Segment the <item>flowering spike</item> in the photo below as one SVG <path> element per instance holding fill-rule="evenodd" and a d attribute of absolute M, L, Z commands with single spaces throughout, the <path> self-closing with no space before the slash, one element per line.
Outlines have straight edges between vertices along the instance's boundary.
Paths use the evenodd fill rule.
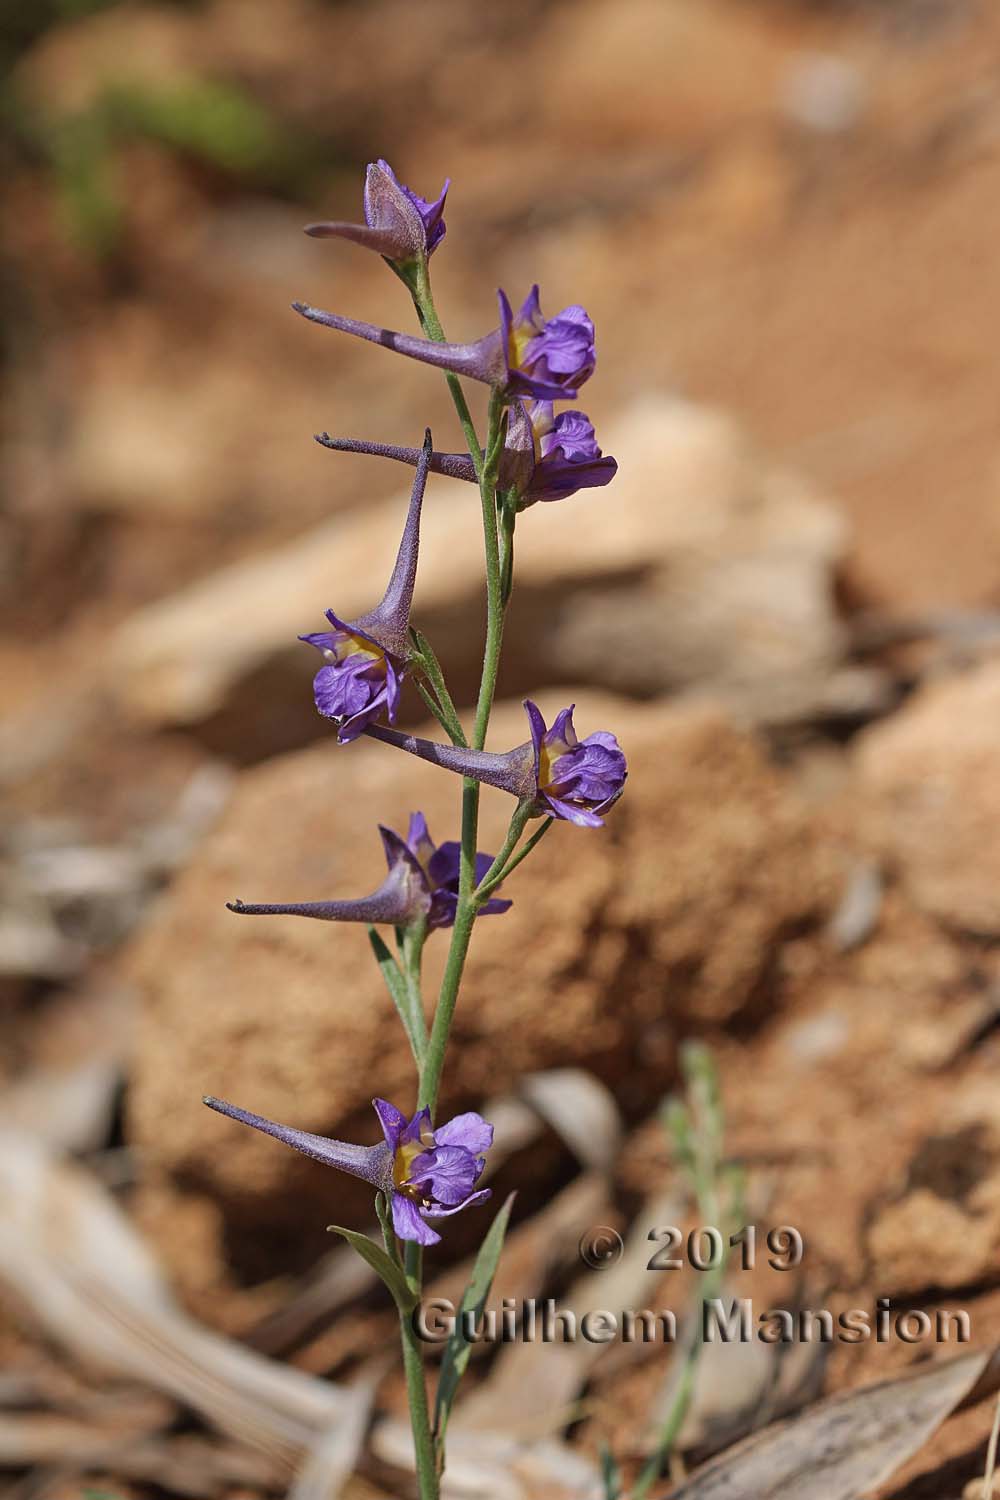
<path fill-rule="evenodd" d="M 434 742 L 378 725 L 367 726 L 366 734 L 451 771 L 505 791 L 532 805 L 532 815 L 554 817 L 590 827 L 603 826 L 601 817 L 621 796 L 627 775 L 626 759 L 613 733 L 601 730 L 579 741 L 572 724 L 573 707 L 562 710 L 549 730 L 535 703 L 524 700 L 532 737 L 525 743 L 503 754 Z"/>
<path fill-rule="evenodd" d="M 314 696 L 318 712 L 338 722 L 338 741 L 345 744 L 356 738 L 370 722 L 385 710 L 391 723 L 395 721 L 400 695 L 400 685 L 410 658 L 409 618 L 418 560 L 421 510 L 432 450 L 431 434 L 428 428 L 418 461 L 407 516 L 392 575 L 382 600 L 375 609 L 353 621 L 344 621 L 331 610 L 326 613 L 333 630 L 306 634 L 299 638 L 321 652 L 325 662 L 314 677 Z"/>
<path fill-rule="evenodd" d="M 515 316 L 505 292 L 498 291 L 500 326 L 477 341 L 460 344 L 422 339 L 341 316 L 300 302 L 292 303 L 293 309 L 311 321 L 384 346 L 405 356 L 490 385 L 508 398 L 528 396 L 540 399 L 575 399 L 578 387 L 593 373 L 596 361 L 593 323 L 583 308 L 572 304 L 549 321 L 542 316 L 536 284 Z"/>
<path fill-rule="evenodd" d="M 367 166 L 364 195 L 365 224 L 325 222 L 308 225 L 305 232 L 313 237 L 338 237 L 353 241 L 394 261 L 404 263 L 429 257 L 447 233 L 442 213 L 451 180 L 447 180 L 436 201 L 425 200 L 399 181 L 387 162 L 381 159 Z"/>
<path fill-rule="evenodd" d="M 227 904 L 228 910 L 241 915 L 290 915 L 327 921 L 358 922 L 374 925 L 409 926 L 426 919 L 429 930 L 453 926 L 456 917 L 460 863 L 460 844 L 450 840 L 437 847 L 431 838 L 422 813 L 412 814 L 407 839 L 379 824 L 379 831 L 388 867 L 386 878 L 372 894 L 358 899 L 283 903 L 247 904 L 239 900 Z M 500 914 L 511 908 L 511 901 L 493 897 L 479 909 L 478 915 Z M 492 864 L 492 856 L 479 852 L 476 857 L 476 879 L 480 881 Z"/>
<path fill-rule="evenodd" d="M 409 1120 L 387 1100 L 373 1099 L 385 1140 L 375 1146 L 359 1146 L 285 1126 L 208 1095 L 203 1102 L 216 1111 L 268 1135 L 319 1162 L 361 1178 L 389 1198 L 396 1232 L 401 1238 L 432 1246 L 441 1239 L 426 1221 L 446 1217 L 490 1198 L 490 1190 L 474 1188 L 485 1166 L 485 1152 L 492 1143 L 494 1128 L 473 1111 L 456 1117 L 435 1132 L 427 1109 L 421 1110 Z"/>
<path fill-rule="evenodd" d="M 555 416 L 552 402 L 535 401 L 528 406 L 520 399 L 512 401 L 505 447 L 500 466 L 499 487 L 516 490 L 519 511 L 537 502 L 564 499 L 581 489 L 606 486 L 614 477 L 618 468 L 615 458 L 601 454 L 590 419 L 582 412 L 570 409 Z M 416 467 L 420 459 L 421 449 L 354 439 L 333 438 L 326 432 L 316 435 L 316 441 L 332 450 L 381 456 Z M 475 467 L 469 454 L 432 452 L 429 465 L 433 472 L 474 483 L 478 481 Z"/>

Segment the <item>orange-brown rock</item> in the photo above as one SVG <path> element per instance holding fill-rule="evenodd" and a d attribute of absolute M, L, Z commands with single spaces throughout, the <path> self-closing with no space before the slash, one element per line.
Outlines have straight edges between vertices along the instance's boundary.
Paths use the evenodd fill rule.
<path fill-rule="evenodd" d="M 992 937 L 1000 931 L 1000 848 L 994 833 L 1000 824 L 1000 779 L 997 775 L 997 747 L 1000 742 L 1000 662 L 990 661 L 969 672 L 927 685 L 901 711 L 866 731 L 859 740 L 857 762 L 862 785 L 876 807 L 874 835 L 896 868 L 905 892 L 923 910 L 959 930 Z"/>

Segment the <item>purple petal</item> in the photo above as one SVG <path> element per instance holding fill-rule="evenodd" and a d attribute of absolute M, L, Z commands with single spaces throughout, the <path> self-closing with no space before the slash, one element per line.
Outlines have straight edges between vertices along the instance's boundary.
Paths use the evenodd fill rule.
<path fill-rule="evenodd" d="M 428 875 L 433 888 L 452 888 L 456 893 L 460 872 L 461 844 L 454 840 L 447 840 L 436 849 L 428 865 Z"/>
<path fill-rule="evenodd" d="M 534 750 L 536 782 L 539 772 L 539 762 L 541 747 L 546 731 L 545 721 L 536 704 L 531 699 L 524 699 L 523 703 L 528 717 L 531 735 L 531 739 Z"/>
<path fill-rule="evenodd" d="M 565 410 L 556 417 L 541 440 L 543 456 L 556 448 L 561 448 L 567 459 L 588 461 L 602 456 L 596 440 L 595 429 L 586 414 L 578 410 Z"/>
<path fill-rule="evenodd" d="M 492 1195 L 492 1189 L 486 1188 L 474 1192 L 462 1202 L 454 1206 L 446 1208 L 431 1208 L 423 1210 L 425 1218 L 432 1219 L 439 1219 L 450 1216 L 472 1206 L 477 1205 L 489 1199 Z"/>
<path fill-rule="evenodd" d="M 327 609 L 324 614 L 333 627 L 335 632 L 340 632 L 349 637 L 354 636 L 360 637 L 367 641 L 374 647 L 381 651 L 385 649 L 382 641 L 366 631 L 360 623 L 343 621 L 332 609 Z"/>
<path fill-rule="evenodd" d="M 485 1152 L 493 1145 L 494 1127 L 483 1119 L 478 1113 L 470 1111 L 459 1115 L 435 1129 L 435 1140 L 438 1145 L 460 1145 L 477 1156 Z"/>
<path fill-rule="evenodd" d="M 412 1201 L 398 1193 L 393 1193 L 391 1200 L 392 1215 L 395 1232 L 400 1239 L 413 1241 L 426 1247 L 440 1242 L 440 1236 L 424 1222 Z"/>
<path fill-rule="evenodd" d="M 467 1198 L 482 1170 L 480 1161 L 461 1145 L 437 1145 L 413 1159 L 410 1171 L 410 1179 L 414 1184 L 429 1185 L 430 1195 L 436 1202 L 453 1206 Z"/>
<path fill-rule="evenodd" d="M 511 338 L 513 330 L 513 312 L 509 299 L 503 290 L 499 289 L 497 294 L 498 300 L 500 331 L 502 347 L 508 366 L 508 375 L 510 374 Z"/>
<path fill-rule="evenodd" d="M 387 655 L 385 659 L 386 669 L 386 700 L 387 717 L 390 723 L 395 723 L 397 716 L 401 693 L 402 670 L 398 670 L 391 656 Z"/>
<path fill-rule="evenodd" d="M 530 289 L 517 315 L 517 323 L 529 323 L 532 328 L 539 332 L 545 327 L 545 321 L 541 313 L 540 302 L 540 288 L 536 282 Z"/>
<path fill-rule="evenodd" d="M 564 800 L 546 795 L 543 800 L 550 813 L 557 818 L 571 822 L 579 826 L 588 827 L 603 827 L 603 820 L 593 812 L 585 808 Z"/>
<path fill-rule="evenodd" d="M 319 714 L 338 721 L 338 742 L 348 743 L 359 736 L 372 721 L 378 718 L 389 703 L 389 691 L 386 677 L 376 673 L 380 664 L 358 655 L 341 663 L 325 665 L 316 675 L 313 683 L 315 703 Z"/>
<path fill-rule="evenodd" d="M 545 744 L 549 751 L 559 746 L 564 746 L 569 750 L 574 749 L 579 742 L 573 724 L 573 715 L 575 708 L 574 704 L 559 711 L 551 727 L 545 736 Z"/>
<path fill-rule="evenodd" d="M 561 448 L 557 447 L 536 466 L 529 485 L 524 493 L 523 507 L 538 501 L 552 502 L 567 498 L 581 490 L 607 486 L 616 475 L 618 468 L 616 460 L 609 456 L 583 462 L 563 459 Z"/>
<path fill-rule="evenodd" d="M 421 1135 L 425 1130 L 430 1131 L 431 1127 L 431 1117 L 429 1108 L 425 1107 L 415 1114 L 403 1130 L 400 1136 L 400 1144 L 412 1143 L 420 1139 Z"/>
<path fill-rule="evenodd" d="M 374 1098 L 372 1102 L 380 1122 L 386 1142 L 394 1153 L 398 1146 L 401 1134 L 407 1124 L 406 1118 L 392 1103 L 380 1098 Z"/>
<path fill-rule="evenodd" d="M 409 848 L 424 870 L 432 887 L 437 883 L 430 873 L 437 850 L 429 832 L 425 817 L 421 812 L 411 813 L 406 841 Z"/>
<path fill-rule="evenodd" d="M 458 900 L 457 893 L 443 888 L 432 891 L 429 924 L 433 930 L 440 930 L 452 927 L 456 921 Z"/>
<path fill-rule="evenodd" d="M 299 635 L 298 640 L 311 645 L 321 651 L 333 650 L 342 642 L 343 633 L 339 631 L 332 632 L 321 632 Z"/>

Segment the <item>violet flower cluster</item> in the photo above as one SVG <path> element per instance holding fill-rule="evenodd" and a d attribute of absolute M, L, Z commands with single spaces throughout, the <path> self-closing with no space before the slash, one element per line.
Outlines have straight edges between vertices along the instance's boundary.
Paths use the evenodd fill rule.
<path fill-rule="evenodd" d="M 318 1161 L 361 1179 L 374 1189 L 385 1249 L 353 1231 L 342 1231 L 379 1272 L 404 1313 L 420 1290 L 420 1250 L 441 1238 L 432 1224 L 486 1201 L 490 1190 L 479 1186 L 494 1129 L 474 1111 L 434 1124 L 444 1058 L 475 919 L 508 912 L 512 901 L 498 894 L 508 877 L 556 822 L 598 829 L 626 787 L 627 761 L 613 732 L 599 728 L 578 736 L 573 705 L 561 708 L 549 725 L 535 702 L 525 699 L 526 738 L 505 752 L 485 749 L 506 611 L 513 582 L 513 536 L 519 516 L 537 502 L 555 502 L 610 483 L 618 467 L 601 449 L 587 414 L 570 405 L 597 365 L 593 322 L 577 303 L 546 318 L 536 285 L 515 312 L 504 290 L 497 292 L 497 324 L 472 342 L 452 344 L 444 336 L 430 289 L 429 262 L 446 236 L 444 212 L 449 183 L 431 200 L 402 184 L 384 160 L 369 165 L 364 186 L 364 223 L 334 221 L 309 225 L 309 235 L 346 241 L 381 255 L 410 294 L 423 336 L 399 333 L 302 303 L 292 304 L 307 319 L 444 371 L 467 446 L 464 453 L 435 449 L 428 430 L 421 448 L 320 434 L 326 448 L 386 457 L 416 470 L 395 559 L 380 602 L 354 619 L 327 607 L 326 627 L 300 636 L 321 658 L 312 686 L 317 711 L 335 727 L 333 742 L 345 747 L 363 736 L 457 775 L 463 780 L 460 835 L 436 845 L 422 813 L 412 813 L 405 836 L 378 824 L 387 869 L 383 880 L 368 895 L 228 904 L 240 916 L 303 917 L 330 923 L 363 923 L 416 1063 L 416 1110 L 409 1117 L 380 1097 L 373 1100 L 384 1138 L 372 1145 L 344 1142 L 284 1125 L 210 1096 L 209 1107 Z M 425 494 L 431 473 L 478 485 L 485 545 L 487 622 L 482 675 L 471 731 L 464 726 L 433 647 L 411 624 Z M 421 1500 L 437 1500 L 444 1457 L 440 1404 L 454 1399 L 454 1384 L 442 1397 L 432 1430 L 417 1348 L 403 1320 L 403 1344 Z M 478 850 L 479 795 L 482 786 L 502 790 L 515 800 L 506 838 L 496 857 Z M 406 681 L 410 678 L 448 738 L 431 740 L 397 727 Z M 437 1002 L 429 1007 L 422 989 L 421 956 L 428 935 L 445 929 L 451 935 Z M 489 387 L 487 431 L 481 442 L 467 401 L 463 379 Z M 483 1246 L 477 1276 L 492 1277 L 508 1208 Z"/>

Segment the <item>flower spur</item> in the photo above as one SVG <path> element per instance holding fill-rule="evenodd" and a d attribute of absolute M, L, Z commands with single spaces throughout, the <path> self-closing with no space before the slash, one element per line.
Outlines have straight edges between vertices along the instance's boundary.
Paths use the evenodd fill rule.
<path fill-rule="evenodd" d="M 490 1189 L 476 1189 L 493 1136 L 493 1127 L 474 1111 L 462 1114 L 433 1129 L 429 1109 L 421 1109 L 410 1120 L 388 1101 L 377 1098 L 372 1101 L 385 1138 L 375 1146 L 363 1146 L 307 1132 L 271 1120 L 209 1095 L 202 1101 L 213 1110 L 275 1138 L 312 1159 L 366 1181 L 390 1201 L 394 1229 L 399 1238 L 430 1247 L 441 1239 L 427 1220 L 445 1218 L 490 1198 Z"/>

